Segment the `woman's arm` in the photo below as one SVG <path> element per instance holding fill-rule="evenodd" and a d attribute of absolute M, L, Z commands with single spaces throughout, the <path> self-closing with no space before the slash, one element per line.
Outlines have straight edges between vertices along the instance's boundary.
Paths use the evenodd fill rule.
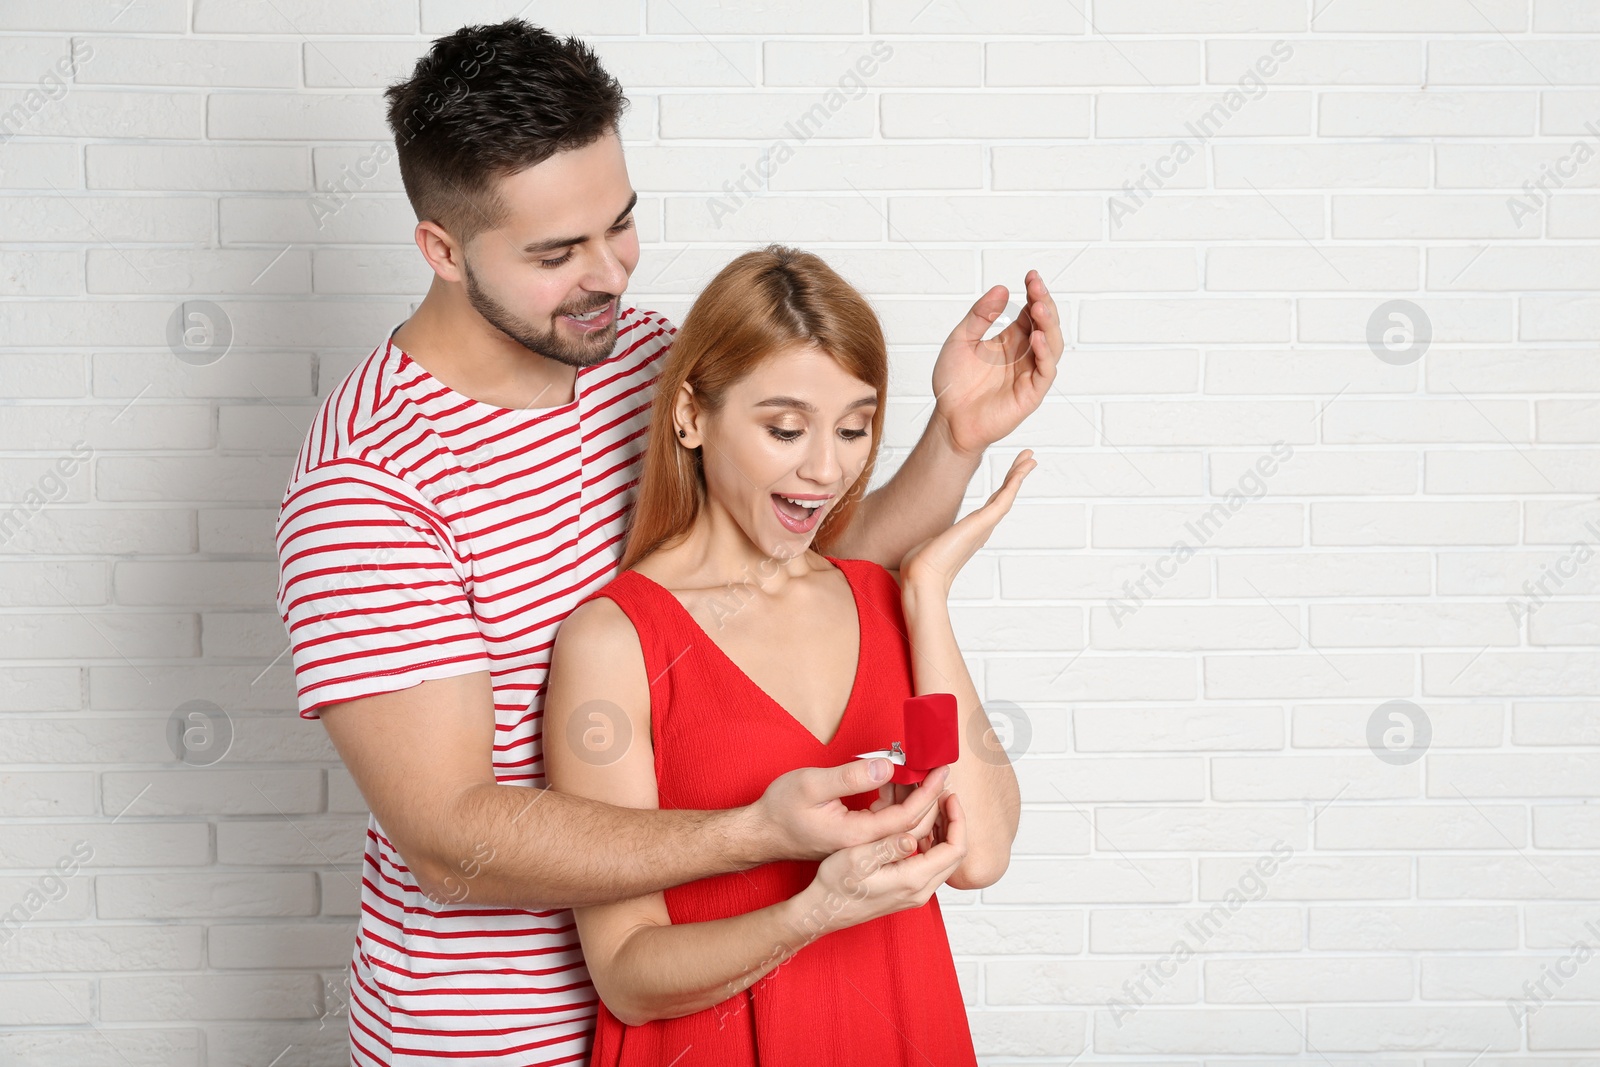
<path fill-rule="evenodd" d="M 744 990 L 822 934 L 923 903 L 966 857 L 964 829 L 936 850 L 906 859 L 917 844 L 907 833 L 836 852 L 824 860 L 813 883 L 795 897 L 743 915 L 708 922 L 672 925 L 662 892 L 574 910 L 584 954 L 596 991 L 617 1019 L 632 1024 L 685 1015 L 714 1006 Z M 552 788 L 627 807 L 658 808 L 660 803 L 651 736 L 649 683 L 637 635 L 626 615 L 610 599 L 598 598 L 576 608 L 559 629 L 544 706 L 545 768 Z M 960 806 L 947 796 L 942 806 L 945 818 L 961 826 Z M 937 806 L 912 833 L 921 836 L 931 827 Z"/>
<path fill-rule="evenodd" d="M 962 797 L 969 824 L 968 856 L 947 882 L 956 889 L 980 889 L 997 882 L 1007 869 L 1020 818 L 1020 794 L 1016 776 L 1004 749 L 988 743 L 991 727 L 955 638 L 948 608 L 948 589 L 913 581 L 902 585 L 902 597 L 912 655 L 915 694 L 952 692 L 956 698 L 960 757 L 951 767 L 948 788 Z"/>
<path fill-rule="evenodd" d="M 1002 485 L 983 506 L 908 555 L 900 572 L 892 572 L 900 584 L 911 652 L 915 694 L 949 692 L 955 696 L 958 710 L 958 759 L 951 767 L 948 788 L 962 795 L 971 833 L 968 856 L 948 881 L 953 888 L 982 889 L 998 881 L 1007 868 L 1020 817 L 1020 793 L 1015 773 L 1003 748 L 991 742 L 992 730 L 956 640 L 948 609 L 948 596 L 955 576 L 982 544 L 1012 505 L 1023 479 L 1035 464 L 1028 449 L 1018 454 Z"/>

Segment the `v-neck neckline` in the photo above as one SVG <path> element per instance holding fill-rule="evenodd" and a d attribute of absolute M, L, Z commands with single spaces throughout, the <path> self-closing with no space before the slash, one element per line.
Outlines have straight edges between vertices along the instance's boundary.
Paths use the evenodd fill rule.
<path fill-rule="evenodd" d="M 849 695 L 834 732 L 830 738 L 823 740 L 759 685 L 723 650 L 673 592 L 640 571 L 628 571 L 661 591 L 683 617 L 711 647 L 716 655 L 788 721 L 820 747 L 829 748 L 840 738 L 856 704 L 864 672 L 864 656 L 865 646 L 864 623 L 865 616 L 860 603 L 861 595 L 849 572 L 835 558 L 823 555 L 843 575 L 850 590 L 857 619 L 858 641 L 856 666 Z"/>

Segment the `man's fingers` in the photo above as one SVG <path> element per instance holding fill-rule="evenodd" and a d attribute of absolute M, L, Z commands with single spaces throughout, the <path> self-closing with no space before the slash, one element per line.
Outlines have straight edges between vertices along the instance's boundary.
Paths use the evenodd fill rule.
<path fill-rule="evenodd" d="M 1004 286 L 997 285 L 992 287 L 979 298 L 956 328 L 961 337 L 973 343 L 979 342 L 1004 310 L 1009 296 Z"/>
<path fill-rule="evenodd" d="M 832 768 L 821 770 L 807 782 L 816 790 L 810 798 L 817 803 L 878 790 L 889 778 L 892 773 L 892 766 L 888 760 L 879 757 L 867 760 L 857 760 Z M 872 772 L 875 766 L 881 775 L 875 778 Z"/>

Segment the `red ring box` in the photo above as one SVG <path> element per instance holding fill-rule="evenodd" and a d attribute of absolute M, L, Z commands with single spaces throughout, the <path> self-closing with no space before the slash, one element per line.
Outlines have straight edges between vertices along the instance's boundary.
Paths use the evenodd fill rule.
<path fill-rule="evenodd" d="M 858 758 L 882 757 L 891 759 L 894 765 L 890 781 L 897 784 L 919 784 L 933 768 L 956 762 L 959 757 L 958 710 L 955 695 L 948 693 L 931 693 L 907 698 L 903 701 L 900 737 L 888 749 L 858 754 Z"/>

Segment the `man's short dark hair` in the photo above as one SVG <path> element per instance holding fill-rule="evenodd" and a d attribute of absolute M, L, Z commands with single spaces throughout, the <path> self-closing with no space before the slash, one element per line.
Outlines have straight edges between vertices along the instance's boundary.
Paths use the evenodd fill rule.
<path fill-rule="evenodd" d="M 586 147 L 609 132 L 616 133 L 628 103 L 620 83 L 604 69 L 595 53 L 575 36 L 563 39 L 515 17 L 497 24 L 468 26 L 435 41 L 427 54 L 418 60 L 409 78 L 386 89 L 388 123 L 394 134 L 403 184 L 418 219 L 434 221 L 462 242 L 503 222 L 507 207 L 493 192 L 496 179 L 542 162 L 558 152 Z"/>

